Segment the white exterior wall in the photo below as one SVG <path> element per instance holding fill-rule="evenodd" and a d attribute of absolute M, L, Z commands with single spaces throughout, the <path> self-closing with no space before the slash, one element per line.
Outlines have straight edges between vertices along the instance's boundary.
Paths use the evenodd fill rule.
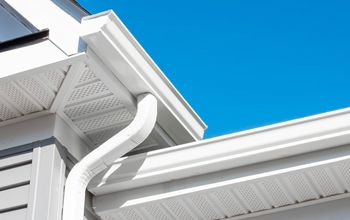
<path fill-rule="evenodd" d="M 284 220 L 282 219 L 291 220 L 346 220 L 350 219 L 350 198 L 346 198 L 344 199 L 336 200 L 324 203 L 289 210 L 275 213 L 267 215 L 250 218 L 247 220 Z"/>
<path fill-rule="evenodd" d="M 37 142 L 30 144 L 4 150 L 0 151 L 0 185 L 0 220 L 61 220 L 62 200 L 66 167 L 62 154 L 63 151 L 54 143 L 54 139 L 50 139 L 42 142 Z"/>
<path fill-rule="evenodd" d="M 0 159 L 0 220 L 21 220 L 25 219 L 27 210 L 27 206 L 29 201 L 29 194 L 30 182 L 32 166 L 32 151 L 24 154 L 14 156 L 7 158 Z"/>
<path fill-rule="evenodd" d="M 0 150 L 0 220 L 61 220 L 62 209 L 63 205 L 63 193 L 66 176 L 70 167 L 73 163 L 68 159 L 67 152 L 54 138 L 43 141 L 39 141 L 26 145 Z M 92 211 L 91 204 L 91 195 L 87 196 L 85 219 L 88 220 L 96 220 Z"/>

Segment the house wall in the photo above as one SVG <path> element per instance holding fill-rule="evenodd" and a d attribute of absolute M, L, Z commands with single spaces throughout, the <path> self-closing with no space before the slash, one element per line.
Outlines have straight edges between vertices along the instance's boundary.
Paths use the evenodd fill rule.
<path fill-rule="evenodd" d="M 70 160 L 66 150 L 53 138 L 50 139 L 4 150 L 0 150 L 0 220 L 61 220 L 63 203 L 64 188 L 65 180 L 70 168 L 74 163 Z M 92 211 L 89 193 L 87 196 L 85 220 L 97 220 Z"/>
<path fill-rule="evenodd" d="M 78 7 L 72 4 L 70 0 L 37 0 L 34 5 L 32 1 L 14 0 L 6 0 L 7 4 L 16 10 L 21 15 L 26 18 L 29 22 L 39 30 L 42 30 L 48 28 L 50 31 L 50 40 L 68 55 L 76 54 L 78 52 L 81 45 L 80 39 L 80 21 L 82 17 L 88 15 Z"/>
<path fill-rule="evenodd" d="M 332 220 L 348 220 L 350 216 L 350 198 L 345 198 L 315 205 L 308 206 L 289 210 L 267 215 L 250 218 L 247 220 L 280 220 L 284 219 L 293 220 Z"/>
<path fill-rule="evenodd" d="M 0 220 L 19 220 L 26 219 L 26 216 L 29 199 L 29 194 L 30 182 L 32 166 L 32 152 L 29 152 L 18 155 L 1 159 L 0 160 Z"/>
<path fill-rule="evenodd" d="M 31 31 L 26 28 L 23 24 L 12 15 L 0 4 L 0 42 L 5 41 L 31 33 Z"/>
<path fill-rule="evenodd" d="M 61 219 L 62 203 L 66 167 L 62 151 L 55 142 L 54 138 L 0 151 L 0 220 L 48 220 L 57 220 Z"/>

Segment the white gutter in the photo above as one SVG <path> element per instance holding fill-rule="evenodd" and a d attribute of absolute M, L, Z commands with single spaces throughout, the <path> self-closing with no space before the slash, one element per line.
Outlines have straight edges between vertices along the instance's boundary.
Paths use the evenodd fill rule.
<path fill-rule="evenodd" d="M 162 149 L 119 159 L 115 161 L 109 170 L 98 175 L 90 182 L 88 190 L 96 195 L 100 195 L 142 187 L 194 176 L 230 169 L 283 158 L 318 151 L 343 145 L 350 143 L 350 108 L 348 108 L 299 119 L 217 137 L 209 139 Z M 124 169 L 117 169 L 122 166 Z"/>
<path fill-rule="evenodd" d="M 309 205 L 342 198 L 349 197 L 350 182 L 348 176 L 350 164 L 350 146 L 343 146 L 337 148 L 295 156 L 277 160 L 210 173 L 198 176 L 194 175 L 188 178 L 168 181 L 158 184 L 110 193 L 93 197 L 93 205 L 95 213 L 102 219 L 114 220 L 121 219 L 150 219 L 154 220 L 169 219 L 225 219 L 231 217 L 236 220 Z"/>
<path fill-rule="evenodd" d="M 157 123 L 174 141 L 176 145 L 196 141 L 202 139 L 207 126 L 194 111 L 141 46 L 131 34 L 113 11 L 107 11 L 101 13 L 85 17 L 81 20 L 81 37 L 87 45 L 86 53 L 88 57 L 93 59 L 98 58 L 102 60 L 104 65 L 109 68 L 122 84 L 134 95 L 148 92 L 157 97 L 159 108 Z"/>
<path fill-rule="evenodd" d="M 157 116 L 157 99 L 152 95 L 150 94 L 138 95 L 137 113 L 133 121 L 124 129 L 101 145 L 101 146 L 94 150 L 85 157 L 77 164 L 73 168 L 69 174 L 66 182 L 64 198 L 63 220 L 83 220 L 85 195 L 86 188 L 89 182 L 93 177 L 113 163 L 116 160 L 143 142 L 151 132 L 155 124 Z"/>

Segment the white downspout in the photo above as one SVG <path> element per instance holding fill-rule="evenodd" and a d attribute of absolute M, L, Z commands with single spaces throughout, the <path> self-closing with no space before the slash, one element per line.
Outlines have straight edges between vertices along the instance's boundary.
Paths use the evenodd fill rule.
<path fill-rule="evenodd" d="M 68 176 L 65 187 L 63 215 L 63 220 L 83 220 L 84 215 L 85 193 L 89 181 L 97 174 L 108 167 L 114 161 L 140 144 L 145 140 L 152 130 L 155 124 L 157 115 L 157 99 L 151 94 L 144 94 L 137 97 L 137 112 L 135 118 L 128 126 L 111 138 L 90 153 L 74 166 Z"/>

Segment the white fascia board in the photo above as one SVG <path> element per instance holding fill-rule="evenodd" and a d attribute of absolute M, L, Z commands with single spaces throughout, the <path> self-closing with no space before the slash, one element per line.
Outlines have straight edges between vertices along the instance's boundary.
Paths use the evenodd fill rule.
<path fill-rule="evenodd" d="M 343 145 L 350 143 L 350 108 L 341 110 L 259 128 L 201 141 L 149 152 L 143 154 L 122 158 L 116 161 L 112 167 L 92 180 L 89 190 L 96 194 L 102 194 L 140 187 L 169 181 L 218 171 L 257 163 L 325 149 Z"/>
<path fill-rule="evenodd" d="M 74 4 L 68 0 L 36 0 L 35 3 L 31 1 L 13 0 L 6 0 L 6 2 L 25 18 L 39 30 L 49 29 L 49 39 L 62 50 L 65 54 L 70 55 L 76 54 L 81 49 L 80 34 L 80 21 L 82 17 L 86 15 L 83 11 Z"/>
<path fill-rule="evenodd" d="M 82 31 L 81 36 L 88 46 L 106 65 L 129 90 L 135 96 L 144 93 L 149 92 L 156 96 L 159 102 L 159 114 L 157 122 L 174 140 L 177 144 L 189 142 L 202 139 L 206 126 L 204 123 L 179 93 L 149 56 L 112 11 L 108 11 L 100 14 L 86 17 L 82 20 Z M 89 50 L 86 54 L 89 55 Z"/>
<path fill-rule="evenodd" d="M 24 120 L 17 123 L 12 124 L 4 125 L 0 127 L 0 150 L 10 149 L 11 148 L 55 137 L 63 146 L 67 147 L 68 152 L 72 155 L 77 159 L 83 158 L 90 150 L 86 144 L 79 137 L 60 117 L 55 114 L 51 114 L 47 111 L 43 111 L 38 113 L 34 115 L 32 114 L 30 119 Z"/>
<path fill-rule="evenodd" d="M 0 55 L 0 65 L 1 69 L 0 78 L 2 79 L 6 77 L 14 76 L 15 74 L 41 67 L 52 63 L 57 62 L 64 60 L 68 58 L 65 54 L 50 41 L 46 39 L 41 42 L 37 42 L 9 50 L 1 52 Z"/>

